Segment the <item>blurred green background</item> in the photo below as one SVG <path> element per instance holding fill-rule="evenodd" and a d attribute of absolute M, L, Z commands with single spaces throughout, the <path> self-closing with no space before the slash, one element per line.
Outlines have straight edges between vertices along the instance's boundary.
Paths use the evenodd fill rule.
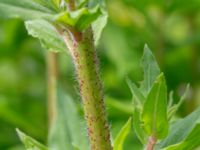
<path fill-rule="evenodd" d="M 107 4 L 109 15 L 109 21 L 103 33 L 100 44 L 98 48 L 98 54 L 100 61 L 101 76 L 104 83 L 105 96 L 109 118 L 113 137 L 114 137 L 122 126 L 131 115 L 131 94 L 125 80 L 127 76 L 137 83 L 142 80 L 142 72 L 140 64 L 140 59 L 142 55 L 144 44 L 147 43 L 152 50 L 156 57 L 162 70 L 165 74 L 168 86 L 168 91 L 175 90 L 175 104 L 187 83 L 191 84 L 190 94 L 178 113 L 178 116 L 185 116 L 197 107 L 200 103 L 200 4 L 200 0 L 108 0 Z M 35 39 L 27 35 L 23 22 L 17 19 L 11 20 L 0 20 L 0 150 L 24 150 L 16 134 L 15 129 L 17 127 L 39 140 L 45 143 L 47 138 L 48 125 L 46 104 L 47 94 L 46 88 L 47 84 L 45 50 L 41 48 L 40 43 Z M 75 75 L 72 62 L 67 54 L 59 54 L 59 64 L 60 80 L 64 87 L 66 92 L 73 96 L 75 100 L 80 100 L 78 93 L 77 95 L 78 88 L 75 79 Z M 125 150 L 133 149 L 138 150 L 140 145 L 132 131 L 127 140 L 125 146 Z"/>

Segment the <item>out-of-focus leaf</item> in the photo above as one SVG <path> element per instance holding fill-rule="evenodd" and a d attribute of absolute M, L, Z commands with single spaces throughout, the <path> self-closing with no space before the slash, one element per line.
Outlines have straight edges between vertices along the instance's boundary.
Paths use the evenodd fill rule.
<path fill-rule="evenodd" d="M 130 117 L 129 119 L 126 123 L 122 128 L 116 138 L 115 138 L 113 150 L 123 150 L 123 145 L 125 140 L 127 136 L 131 130 L 132 119 Z"/>
<path fill-rule="evenodd" d="M 169 109 L 173 106 L 174 98 L 173 99 L 174 93 L 173 91 L 170 91 L 169 95 L 168 108 Z"/>
<path fill-rule="evenodd" d="M 136 106 L 135 109 L 133 113 L 133 127 L 137 136 L 142 144 L 145 144 L 146 142 L 146 136 L 142 127 L 142 124 L 140 119 L 141 115 L 140 117 L 140 111 Z"/>
<path fill-rule="evenodd" d="M 112 107 L 111 108 L 113 109 L 114 107 L 114 111 L 122 114 L 132 115 L 134 109 L 133 108 L 131 104 L 131 102 L 125 102 L 125 100 L 117 99 L 107 96 L 105 96 L 105 103 L 108 108 Z M 111 115 L 110 113 L 109 115 Z"/>
<path fill-rule="evenodd" d="M 184 93 L 181 97 L 179 102 L 170 108 L 169 107 L 168 114 L 168 118 L 170 119 L 177 111 L 180 107 L 184 101 L 186 97 L 188 94 L 190 85 L 188 84 Z"/>
<path fill-rule="evenodd" d="M 168 8 L 168 11 L 173 12 L 175 11 L 178 12 L 176 11 L 181 12 L 193 12 L 199 10 L 200 4 L 199 0 L 183 0 L 185 1 L 177 0 L 173 0 L 170 4 Z"/>
<path fill-rule="evenodd" d="M 71 12 L 69 12 L 67 11 L 56 16 L 55 19 L 56 21 L 63 24 L 67 26 L 72 26 L 76 28 L 81 31 L 89 27 L 92 23 L 94 21 L 101 15 L 101 11 L 98 5 L 92 9 L 84 8 L 82 8 L 78 10 Z"/>
<path fill-rule="evenodd" d="M 139 105 L 137 106 L 142 107 L 143 103 L 145 102 L 145 98 L 138 88 L 134 83 L 129 80 L 127 80 L 127 82 L 129 86 L 129 87 L 131 90 L 133 97 L 134 105 Z"/>
<path fill-rule="evenodd" d="M 34 1 L 41 5 L 50 9 L 54 11 L 55 9 L 55 7 L 52 2 L 54 0 L 32 0 Z"/>
<path fill-rule="evenodd" d="M 61 2 L 61 0 L 52 0 L 53 4 L 58 8 L 60 8 Z"/>
<path fill-rule="evenodd" d="M 179 143 L 185 139 L 193 129 L 196 125 L 200 123 L 200 108 L 199 108 L 185 118 L 183 119 L 181 119 L 172 124 L 172 126 L 170 128 L 169 135 L 158 145 L 158 149 L 161 148 L 159 149 L 166 147 L 170 145 L 173 145 Z"/>
<path fill-rule="evenodd" d="M 48 150 L 48 148 L 43 145 L 42 144 L 38 142 L 34 139 L 29 136 L 28 136 L 22 132 L 18 129 L 17 128 L 17 132 L 21 140 L 25 146 L 26 150 Z"/>
<path fill-rule="evenodd" d="M 77 112 L 77 108 L 75 102 L 70 97 L 65 95 L 61 89 L 62 88 L 58 88 L 58 92 L 57 105 L 56 107 L 57 111 L 57 115 L 54 123 L 50 131 L 49 140 L 49 147 L 53 149 L 54 150 L 61 150 L 67 149 L 71 150 L 75 148 L 76 147 L 81 150 L 89 150 L 88 145 L 87 136 L 86 132 L 85 127 L 80 124 L 83 121 L 79 118 L 79 114 Z"/>
<path fill-rule="evenodd" d="M 200 146 L 200 124 L 198 123 L 192 130 L 191 132 L 184 140 L 177 144 L 169 146 L 169 147 L 163 149 L 166 150 L 193 150 L 198 147 Z"/>
<path fill-rule="evenodd" d="M 3 18 L 20 18 L 24 20 L 38 19 L 43 18 L 50 19 L 52 18 L 52 14 L 53 12 L 47 8 L 44 7 L 38 4 L 31 0 L 22 0 L 18 1 L 14 0 L 0 0 L 0 17 Z"/>
<path fill-rule="evenodd" d="M 40 42 L 41 40 L 43 46 L 47 49 L 56 52 L 63 52 L 67 50 L 67 48 L 62 38 L 58 33 L 54 27 L 48 22 L 44 20 L 33 20 L 31 21 L 26 21 L 25 24 L 29 34 L 36 38 L 40 39 Z"/>
<path fill-rule="evenodd" d="M 144 49 L 144 53 L 142 58 L 142 62 L 141 62 L 143 67 L 144 75 L 144 80 L 141 85 L 141 88 L 144 95 L 147 96 L 147 95 L 151 88 L 153 84 L 156 79 L 156 77 L 160 74 L 160 70 L 158 65 L 151 51 L 147 45 L 145 45 Z"/>
<path fill-rule="evenodd" d="M 141 116 L 143 124 L 144 129 L 146 133 L 150 136 L 154 136 L 158 139 L 163 139 L 168 133 L 168 128 L 167 109 L 167 89 L 164 76 L 163 73 L 159 75 L 154 83 L 152 88 L 147 97 L 147 99 L 144 104 L 143 109 L 142 116 Z"/>

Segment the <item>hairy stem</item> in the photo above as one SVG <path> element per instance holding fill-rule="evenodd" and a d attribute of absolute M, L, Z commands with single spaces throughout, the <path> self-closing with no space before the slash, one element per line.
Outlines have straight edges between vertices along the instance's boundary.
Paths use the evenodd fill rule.
<path fill-rule="evenodd" d="M 89 138 L 92 150 L 112 150 L 110 139 L 110 135 L 109 126 L 107 122 L 107 118 L 106 116 L 103 95 L 102 84 L 100 80 L 98 66 L 98 62 L 94 45 L 93 38 L 92 30 L 90 28 L 84 32 L 77 32 L 71 31 L 63 35 L 65 41 L 68 47 L 76 68 L 78 81 L 80 88 L 80 92 L 82 99 L 85 117 L 87 124 Z"/>
<path fill-rule="evenodd" d="M 150 136 L 152 137 L 149 137 L 149 139 L 146 150 L 153 150 L 155 145 L 157 141 L 157 140 L 154 136 Z"/>
<path fill-rule="evenodd" d="M 54 121 L 56 114 L 56 100 L 57 94 L 56 90 L 57 84 L 57 54 L 52 52 L 47 52 L 47 74 L 48 78 L 46 79 L 48 79 L 47 83 L 48 87 L 47 91 L 48 97 L 48 111 L 49 123 L 49 127 L 51 126 Z"/>

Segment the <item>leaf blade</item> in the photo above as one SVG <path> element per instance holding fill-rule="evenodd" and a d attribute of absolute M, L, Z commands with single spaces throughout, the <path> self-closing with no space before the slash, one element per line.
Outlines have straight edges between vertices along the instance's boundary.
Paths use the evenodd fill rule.
<path fill-rule="evenodd" d="M 145 97 L 143 95 L 140 91 L 138 87 L 132 82 L 128 79 L 127 78 L 127 83 L 132 93 L 133 98 L 133 102 L 135 106 L 138 105 L 140 107 L 142 107 L 142 105 L 145 101 Z"/>
<path fill-rule="evenodd" d="M 144 80 L 141 85 L 141 90 L 142 90 L 144 95 L 146 96 L 150 90 L 153 84 L 157 77 L 160 73 L 160 70 L 155 58 L 152 53 L 148 46 L 146 44 L 144 48 L 144 53 L 142 58 L 141 63 L 143 67 L 144 76 Z"/>
<path fill-rule="evenodd" d="M 184 140 L 177 144 L 173 145 L 170 146 L 164 149 L 165 150 L 181 150 L 179 149 L 184 150 L 194 150 L 196 148 L 200 146 L 200 124 L 198 123 L 189 134 Z"/>
<path fill-rule="evenodd" d="M 162 148 L 167 147 L 167 146 L 176 144 L 182 141 L 191 131 L 194 128 L 197 123 L 200 123 L 200 115 L 199 117 L 200 112 L 200 108 L 199 108 L 187 116 L 183 119 L 178 120 L 172 124 L 171 128 L 170 126 L 169 135 L 157 146 L 160 148 Z"/>
<path fill-rule="evenodd" d="M 49 149 L 34 139 L 29 136 L 28 136 L 18 129 L 16 129 L 18 135 L 25 146 L 26 149 L 29 150 L 47 150 Z"/>
<path fill-rule="evenodd" d="M 49 136 L 49 144 L 50 148 L 57 149 L 72 149 L 77 148 L 81 150 L 85 150 L 89 149 L 88 146 L 87 136 L 86 131 L 84 126 L 79 123 L 83 121 L 81 120 L 78 114 L 76 105 L 72 98 L 64 94 L 64 93 L 61 88 L 58 88 L 57 96 L 58 98 L 56 108 L 57 106 L 57 114 L 56 119 L 54 123 L 54 125 L 51 130 L 51 134 Z"/>
<path fill-rule="evenodd" d="M 53 25 L 52 25 L 48 22 L 44 20 L 34 20 L 30 21 L 26 21 L 25 24 L 27 30 L 29 34 L 36 38 L 37 38 L 41 41 L 42 41 L 43 46 L 47 49 L 51 51 L 58 52 L 64 52 L 68 49 L 67 48 L 62 38 L 57 32 Z"/>
<path fill-rule="evenodd" d="M 146 136 L 142 127 L 142 124 L 140 120 L 140 112 L 139 108 L 135 107 L 135 109 L 133 113 L 133 127 L 138 138 L 142 144 L 145 144 L 146 142 Z"/>
<path fill-rule="evenodd" d="M 131 130 L 131 126 L 132 118 L 129 118 L 129 119 L 126 123 L 122 128 L 115 139 L 114 144 L 113 150 L 123 150 L 123 144 L 127 136 Z"/>
<path fill-rule="evenodd" d="M 0 0 L 0 17 L 3 18 L 20 18 L 24 20 L 38 19 L 41 18 L 51 19 L 53 12 L 47 8 L 44 7 L 32 1 L 28 0 L 22 0 L 18 1 L 14 0 Z"/>
<path fill-rule="evenodd" d="M 157 78 L 153 85 L 153 86 L 147 97 L 147 99 L 144 104 L 142 115 L 141 117 L 144 124 L 144 129 L 146 133 L 150 136 L 154 136 L 158 139 L 162 139 L 163 138 L 167 135 L 168 131 L 168 127 L 167 110 L 167 89 L 164 76 L 162 72 Z"/>

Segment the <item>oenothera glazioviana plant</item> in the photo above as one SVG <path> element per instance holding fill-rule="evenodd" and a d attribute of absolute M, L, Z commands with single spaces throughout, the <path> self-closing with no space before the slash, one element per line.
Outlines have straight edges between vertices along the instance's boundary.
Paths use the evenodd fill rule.
<path fill-rule="evenodd" d="M 102 84 L 99 77 L 98 62 L 95 47 L 106 23 L 107 17 L 103 1 L 87 0 L 4 0 L 0 0 L 0 17 L 5 18 L 20 18 L 24 20 L 29 34 L 39 39 L 43 47 L 51 52 L 47 53 L 48 67 L 49 110 L 50 125 L 48 147 L 45 146 L 18 130 L 17 131 L 27 150 L 44 150 L 48 149 L 57 150 L 74 150 L 72 149 L 85 150 L 89 149 L 96 150 L 122 150 L 124 141 L 127 135 L 132 131 L 132 127 L 146 150 L 157 150 L 161 149 L 166 150 L 191 150 L 199 146 L 200 142 L 200 128 L 199 119 L 200 108 L 190 115 L 183 119 L 172 122 L 171 119 L 184 100 L 186 94 L 183 95 L 178 103 L 173 106 L 173 94 L 168 98 L 166 82 L 164 75 L 160 70 L 149 48 L 145 45 L 144 55 L 142 59 L 142 65 L 144 69 L 144 79 L 139 88 L 128 79 L 128 83 L 131 89 L 133 96 L 133 115 L 122 128 L 112 144 L 110 138 L 109 125 L 107 121 L 103 97 Z M 75 66 L 80 89 L 80 94 L 82 98 L 83 107 L 87 129 L 89 144 L 84 132 L 84 127 L 81 127 L 80 122 L 82 122 L 76 110 L 76 106 L 74 102 L 70 97 L 65 95 L 61 88 L 56 84 L 57 78 L 56 55 L 52 52 L 66 52 L 70 54 Z M 188 91 L 188 86 L 186 92 Z"/>

